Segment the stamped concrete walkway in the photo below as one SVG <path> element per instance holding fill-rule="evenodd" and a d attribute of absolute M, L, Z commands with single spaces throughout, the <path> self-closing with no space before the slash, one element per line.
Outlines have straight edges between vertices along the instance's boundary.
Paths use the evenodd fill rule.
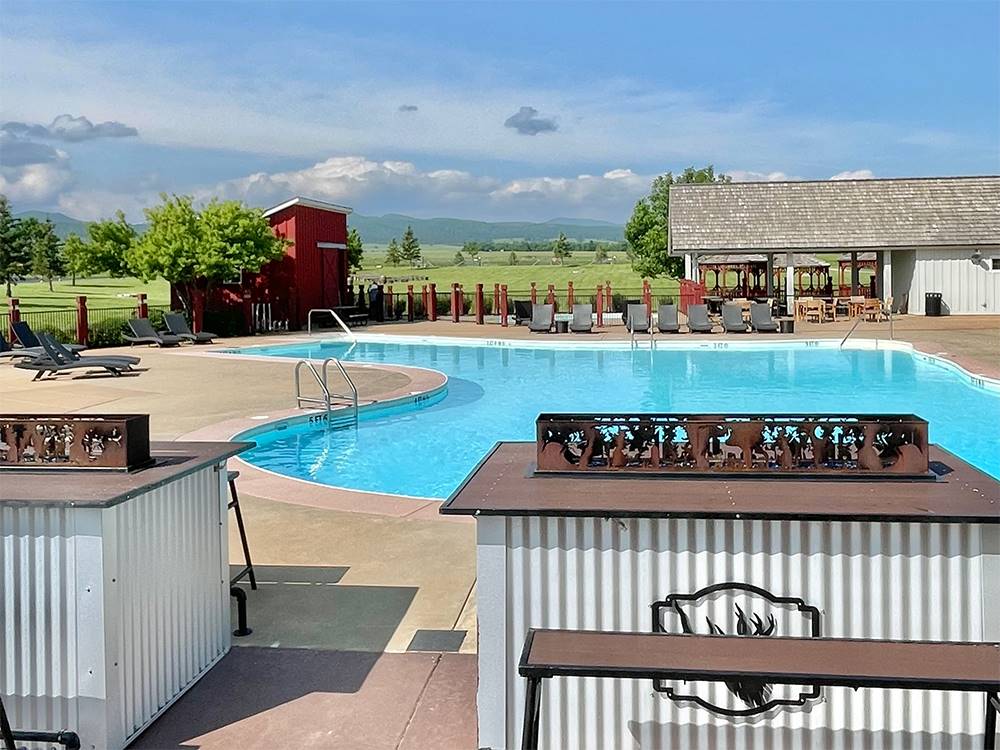
<path fill-rule="evenodd" d="M 369 512 L 358 512 L 366 496 L 274 479 L 241 466 L 240 495 L 261 587 L 249 597 L 252 636 L 235 640 L 233 651 L 133 744 L 133 748 L 226 750 L 230 748 L 463 749 L 476 748 L 475 579 L 474 526 L 439 518 L 432 503 L 370 499 Z M 0 411 L 149 412 L 154 439 L 227 437 L 259 417 L 282 415 L 293 406 L 292 362 L 202 356 L 209 348 L 137 349 L 146 371 L 133 377 L 67 376 L 33 384 L 31 374 L 0 363 Z M 894 322 L 894 338 L 913 342 L 920 350 L 952 358 L 973 372 L 1000 378 L 1000 317 L 903 318 Z M 527 328 L 443 321 L 373 326 L 367 332 L 487 338 L 529 338 Z M 430 386 L 425 375 L 387 367 L 349 367 L 364 399 L 382 399 Z M 842 338 L 852 323 L 841 321 L 822 325 L 798 324 L 796 337 Z M 860 323 L 855 337 L 888 339 L 888 324 Z M 291 341 L 291 335 L 226 341 L 227 346 Z M 628 335 L 620 325 L 592 335 L 595 339 L 623 339 Z M 239 562 L 239 544 L 231 526 L 231 562 Z"/>

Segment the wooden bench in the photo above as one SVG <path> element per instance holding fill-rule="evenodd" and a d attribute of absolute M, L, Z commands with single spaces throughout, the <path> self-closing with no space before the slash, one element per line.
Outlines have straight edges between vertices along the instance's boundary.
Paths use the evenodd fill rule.
<path fill-rule="evenodd" d="M 985 749 L 995 750 L 1000 676 L 1000 643 L 951 643 L 813 638 L 737 637 L 530 629 L 519 662 L 519 674 L 527 679 L 521 750 L 535 750 L 538 746 L 541 680 L 557 676 L 722 682 L 743 679 L 762 679 L 776 684 L 982 692 L 986 694 Z"/>

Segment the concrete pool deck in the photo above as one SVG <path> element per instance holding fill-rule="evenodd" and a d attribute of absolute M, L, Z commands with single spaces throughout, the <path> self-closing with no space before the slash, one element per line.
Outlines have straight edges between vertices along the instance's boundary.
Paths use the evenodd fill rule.
<path fill-rule="evenodd" d="M 139 748 L 472 748 L 476 747 L 475 527 L 438 518 L 435 502 L 395 512 L 364 513 L 337 503 L 362 503 L 355 493 L 299 484 L 294 497 L 281 497 L 248 472 L 240 477 L 239 490 L 260 589 L 249 596 L 251 636 L 236 640 L 230 654 L 132 745 Z M 285 414 L 295 405 L 289 361 L 205 356 L 213 347 L 126 350 L 143 358 L 141 375 L 118 378 L 62 375 L 49 381 L 31 383 L 31 373 L 0 363 L 0 409 L 9 412 L 149 412 L 154 439 L 231 434 L 257 417 Z M 906 317 L 895 320 L 895 339 L 912 342 L 919 350 L 951 359 L 972 372 L 1000 378 L 1000 316 L 956 317 L 940 318 Z M 372 325 L 368 333 L 575 341 L 580 335 L 531 335 L 526 328 L 441 321 Z M 405 368 L 349 366 L 363 399 L 382 399 L 433 386 Z M 798 324 L 795 338 L 843 338 L 850 321 L 825 324 Z M 225 340 L 223 347 L 290 343 L 303 334 Z M 854 337 L 888 339 L 888 324 L 860 323 Z M 587 340 L 624 340 L 628 335 L 621 326 L 613 326 Z M 231 526 L 231 562 L 239 562 L 239 546 Z M 712 340 L 749 338 L 716 334 Z"/>

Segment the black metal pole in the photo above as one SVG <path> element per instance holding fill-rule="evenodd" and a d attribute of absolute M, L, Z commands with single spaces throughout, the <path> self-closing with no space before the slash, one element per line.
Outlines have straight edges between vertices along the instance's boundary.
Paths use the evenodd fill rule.
<path fill-rule="evenodd" d="M 996 750 L 997 720 L 997 715 L 999 710 L 997 704 L 997 692 L 986 693 L 985 708 L 986 706 L 985 729 L 985 735 L 984 746 L 985 750 Z"/>
<path fill-rule="evenodd" d="M 3 705 L 2 698 L 0 698 L 0 736 L 3 740 L 5 746 L 5 750 L 16 750 L 12 731 Z"/>
<path fill-rule="evenodd" d="M 232 586 L 230 590 L 231 596 L 235 598 L 237 603 L 238 617 L 238 627 L 232 634 L 239 637 L 248 635 L 252 633 L 252 629 L 247 626 L 247 596 L 245 590 L 237 586 Z"/>

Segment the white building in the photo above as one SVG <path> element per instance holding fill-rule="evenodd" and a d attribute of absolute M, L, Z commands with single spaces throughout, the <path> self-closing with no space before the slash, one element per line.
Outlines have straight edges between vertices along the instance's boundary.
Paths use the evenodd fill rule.
<path fill-rule="evenodd" d="M 895 311 L 923 315 L 926 292 L 941 293 L 944 314 L 1000 314 L 1000 176 L 882 179 L 862 180 L 683 184 L 670 187 L 669 252 L 685 256 L 685 277 L 698 280 L 697 261 L 702 254 L 759 253 L 766 255 L 769 263 L 784 266 L 792 253 L 876 253 L 879 296 L 892 301 Z"/>

